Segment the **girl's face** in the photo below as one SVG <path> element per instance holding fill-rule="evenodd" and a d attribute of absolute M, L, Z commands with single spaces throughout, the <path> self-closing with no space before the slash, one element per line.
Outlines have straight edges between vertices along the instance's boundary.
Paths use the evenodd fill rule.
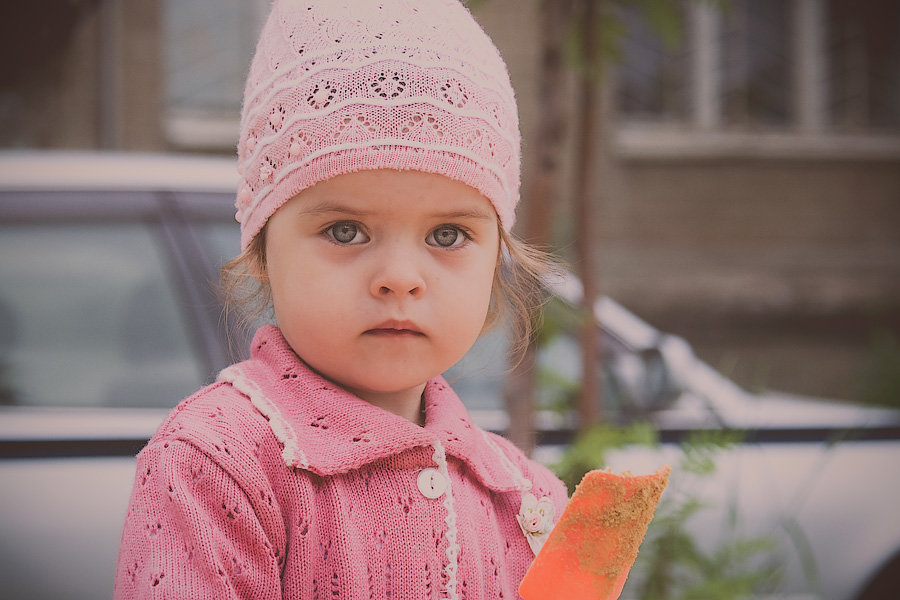
<path fill-rule="evenodd" d="M 444 176 L 414 171 L 377 170 L 343 174 L 307 189 L 278 209 L 268 221 L 266 236 L 266 268 L 278 324 L 295 353 L 316 371 L 366 400 L 383 405 L 386 398 L 419 398 L 426 382 L 458 361 L 480 335 L 488 309 L 499 250 L 498 220 L 491 203 L 475 189 Z"/>

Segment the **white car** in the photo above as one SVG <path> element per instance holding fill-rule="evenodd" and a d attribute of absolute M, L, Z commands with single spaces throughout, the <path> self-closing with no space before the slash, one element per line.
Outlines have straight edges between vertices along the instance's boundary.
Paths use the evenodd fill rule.
<path fill-rule="evenodd" d="M 134 456 L 173 406 L 241 354 L 242 340 L 229 345 L 215 288 L 219 264 L 239 251 L 232 199 L 237 179 L 232 160 L 206 157 L 29 152 L 0 154 L 0 541 L 0 583 L 3 598 L 82 599 L 110 598 L 118 544 L 134 473 Z M 662 443 L 655 447 L 629 446 L 607 454 L 607 467 L 649 472 L 665 461 L 677 467 L 685 458 L 680 442 L 700 432 L 739 431 L 742 441 L 711 455 L 715 470 L 705 477 L 677 469 L 624 596 L 635 597 L 673 517 L 669 512 L 697 499 L 710 503 L 679 525 L 700 551 L 713 556 L 730 537 L 774 539 L 776 546 L 754 554 L 751 561 L 776 557 L 785 576 L 776 583 L 754 589 L 757 596 L 843 600 L 897 599 L 900 581 L 900 412 L 775 395 L 750 395 L 694 357 L 687 342 L 658 332 L 608 298 L 595 307 L 610 406 L 617 406 L 613 422 L 622 427 L 635 420 L 651 422 Z M 481 425 L 501 432 L 507 422 L 500 403 L 501 365 L 496 338 L 480 342 L 457 369 L 457 389 Z M 552 464 L 572 442 L 572 420 L 565 415 L 541 413 L 538 458 Z M 570 378 L 578 377 L 574 345 L 561 338 L 542 353 L 543 366 Z M 556 295 L 575 302 L 579 293 L 576 281 L 555 282 Z M 725 562 L 721 569 L 756 567 Z"/>
<path fill-rule="evenodd" d="M 741 587 L 756 597 L 803 599 L 889 600 L 900 596 L 900 411 L 804 398 L 771 392 L 759 395 L 748 393 L 695 357 L 685 340 L 660 333 L 606 297 L 595 304 L 595 315 L 606 340 L 614 340 L 619 350 L 607 353 L 606 379 L 617 381 L 618 401 L 654 425 L 662 444 L 652 447 L 631 445 L 607 452 L 603 466 L 640 473 L 651 472 L 666 462 L 675 468 L 662 504 L 623 596 L 637 599 L 643 580 L 666 568 L 665 552 L 673 552 L 668 565 L 671 586 L 695 591 L 691 597 L 746 597 Z M 564 287 L 556 291 L 575 300 L 579 294 Z M 677 546 L 681 533 L 696 546 Z M 680 530 L 666 532 L 666 527 L 675 524 Z M 679 510 L 691 515 L 678 521 Z M 662 597 L 679 597 L 672 589 Z M 699 556 L 678 556 L 697 551 Z M 716 439 L 729 442 L 718 447 Z"/>

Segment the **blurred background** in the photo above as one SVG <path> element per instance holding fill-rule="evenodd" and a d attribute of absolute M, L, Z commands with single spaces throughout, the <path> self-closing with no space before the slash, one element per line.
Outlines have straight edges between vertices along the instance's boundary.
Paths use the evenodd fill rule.
<path fill-rule="evenodd" d="M 473 358 L 475 378 L 460 378 L 459 392 L 487 427 L 503 432 L 555 468 L 572 486 L 586 469 L 609 465 L 651 471 L 664 459 L 677 467 L 668 499 L 642 553 L 641 577 L 625 591 L 633 598 L 766 598 L 884 600 L 900 597 L 900 415 L 900 142 L 900 1 L 886 0 L 473 0 L 467 3 L 506 59 L 517 95 L 523 134 L 523 190 L 516 233 L 561 255 L 573 276 L 559 287 L 537 344 L 519 369 L 483 368 L 502 341 L 487 338 Z M 117 537 L 133 471 L 132 457 L 169 408 L 229 360 L 212 282 L 218 265 L 238 249 L 233 215 L 234 157 L 244 77 L 269 4 L 266 0 L 41 0 L 0 6 L 0 397 L 0 510 L 0 551 L 0 598 L 108 598 Z M 131 359 L 145 362 L 155 360 L 141 382 L 119 380 Z M 99 331 L 112 313 L 135 327 L 115 332 L 115 348 Z M 63 499 L 47 478 L 60 472 L 70 484 Z M 79 573 L 96 573 L 92 584 L 71 588 Z M 94 332 L 75 331 L 69 313 Z M 82 376 L 75 393 L 60 393 Z M 87 372 L 105 377 L 87 384 Z"/>
<path fill-rule="evenodd" d="M 593 263 L 599 288 L 660 328 L 689 337 L 699 355 L 745 386 L 840 398 L 860 398 L 873 392 L 864 380 L 886 354 L 900 361 L 900 68 L 900 15 L 897 1 L 802 0 L 735 0 L 718 5 L 710 2 L 607 2 L 619 15 L 602 43 L 617 48 L 607 53 L 596 108 L 601 150 L 594 157 Z M 0 147 L 146 150 L 234 154 L 244 75 L 268 4 L 263 0 L 44 0 L 30 4 L 3 3 L 0 95 Z M 540 109 L 548 91 L 541 88 L 542 45 L 547 43 L 541 4 L 535 0 L 478 0 L 471 7 L 508 62 L 521 110 L 525 164 L 522 221 L 527 221 L 537 160 Z M 560 104 L 561 176 L 553 194 L 552 247 L 572 259 L 574 235 L 573 204 L 578 106 L 571 43 L 565 43 L 564 74 L 551 84 L 567 89 Z M 669 5 L 677 10 L 646 10 L 646 6 Z"/>

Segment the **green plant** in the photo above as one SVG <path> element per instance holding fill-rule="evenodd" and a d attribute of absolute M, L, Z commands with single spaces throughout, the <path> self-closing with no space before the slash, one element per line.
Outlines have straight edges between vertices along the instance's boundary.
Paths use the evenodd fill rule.
<path fill-rule="evenodd" d="M 741 531 L 739 509 L 733 501 L 726 509 L 720 537 L 710 545 L 708 539 L 702 545 L 689 526 L 689 522 L 703 511 L 713 509 L 692 492 L 697 481 L 716 474 L 716 456 L 742 442 L 742 434 L 736 431 L 709 430 L 692 433 L 680 446 L 680 460 L 671 473 L 669 488 L 664 495 L 641 549 L 629 586 L 642 600 L 698 600 L 712 598 L 719 600 L 738 600 L 774 588 L 779 581 L 778 557 L 775 539 L 764 536 L 748 536 Z M 637 424 L 622 428 L 599 426 L 582 433 L 553 468 L 571 491 L 587 470 L 604 467 L 609 451 L 632 445 L 657 446 L 658 432 L 650 424 Z"/>
<path fill-rule="evenodd" d="M 606 464 L 606 452 L 630 445 L 655 446 L 658 442 L 657 432 L 652 425 L 641 423 L 636 423 L 623 428 L 600 425 L 593 427 L 578 435 L 572 444 L 566 451 L 560 461 L 553 466 L 554 471 L 567 486 L 571 494 L 586 472 Z"/>
<path fill-rule="evenodd" d="M 717 455 L 739 444 L 743 436 L 741 432 L 730 430 L 694 431 L 681 445 L 681 460 L 672 478 L 675 485 L 658 509 L 658 516 L 651 525 L 640 559 L 642 576 L 639 585 L 639 597 L 645 600 L 699 600 L 709 598 L 732 600 L 747 598 L 773 587 L 778 583 L 779 574 L 775 539 L 764 536 L 747 536 L 741 531 L 739 509 L 734 501 L 726 507 L 720 538 L 704 548 L 689 530 L 689 521 L 702 511 L 712 508 L 691 492 L 698 480 L 715 475 Z"/>
<path fill-rule="evenodd" d="M 881 331 L 874 335 L 870 344 L 870 350 L 868 359 L 860 377 L 859 391 L 858 396 L 860 402 L 867 404 L 900 408 L 900 340 L 893 332 Z"/>

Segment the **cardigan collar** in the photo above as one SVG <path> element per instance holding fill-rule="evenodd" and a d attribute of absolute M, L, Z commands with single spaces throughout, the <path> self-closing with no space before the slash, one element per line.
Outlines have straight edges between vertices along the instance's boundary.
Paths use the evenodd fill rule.
<path fill-rule="evenodd" d="M 429 381 L 424 389 L 426 422 L 424 427 L 366 402 L 314 372 L 296 356 L 276 326 L 265 325 L 257 331 L 252 344 L 251 359 L 223 370 L 218 377 L 249 397 L 254 406 L 265 416 L 283 448 L 282 456 L 288 466 L 308 470 L 320 475 L 330 475 L 349 471 L 409 449 L 442 446 L 447 454 L 465 462 L 485 487 L 500 492 L 529 489 L 532 485 L 493 437 L 473 424 L 466 408 L 444 379 L 439 376 Z"/>

